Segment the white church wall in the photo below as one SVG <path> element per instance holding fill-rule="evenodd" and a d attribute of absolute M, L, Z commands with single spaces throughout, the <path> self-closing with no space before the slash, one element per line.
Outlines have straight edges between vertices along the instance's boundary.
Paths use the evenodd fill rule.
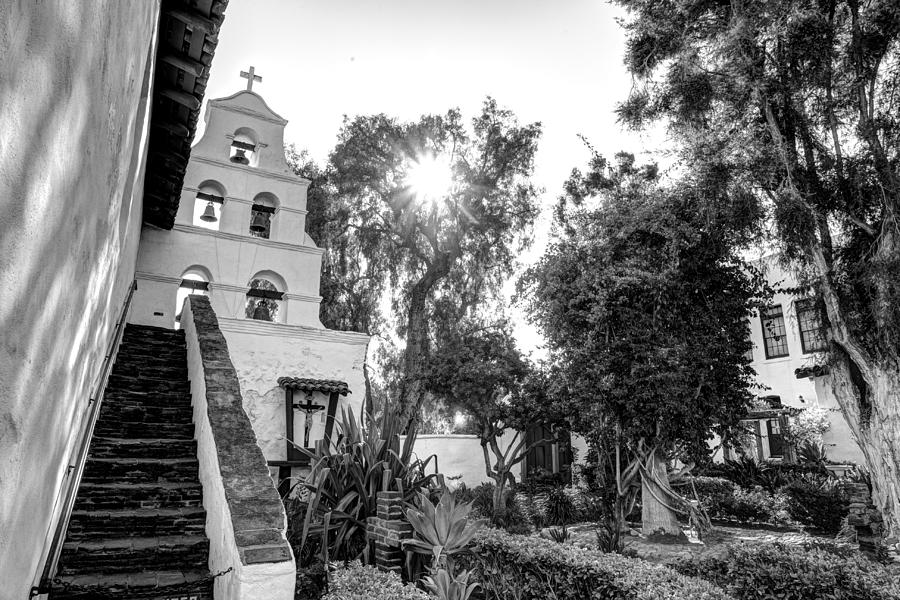
<path fill-rule="evenodd" d="M 245 410 L 253 426 L 260 446 L 267 460 L 286 460 L 284 390 L 278 386 L 277 379 L 283 376 L 341 380 L 348 384 L 351 394 L 341 397 L 337 415 L 345 408 L 361 414 L 365 393 L 363 367 L 369 337 L 362 334 L 247 320 L 229 319 L 220 317 L 219 324 L 228 344 L 232 360 L 239 378 Z"/>
<path fill-rule="evenodd" d="M 0 579 L 3 597 L 25 598 L 37 577 L 59 509 L 60 494 L 77 429 L 94 386 L 119 311 L 133 276 L 141 222 L 143 177 L 154 39 L 160 3 L 134 0 L 59 1 L 2 3 L 0 10 L 0 70 L 5 84 L 0 89 L 0 204 L 0 333 Z"/>
<path fill-rule="evenodd" d="M 288 324 L 319 328 L 319 277 L 322 253 L 320 249 L 207 230 L 196 227 L 176 224 L 173 230 L 165 231 L 150 227 L 144 228 L 138 265 L 139 290 L 130 322 L 170 328 L 174 326 L 177 290 L 181 274 L 191 267 L 199 265 L 205 268 L 211 275 L 210 296 L 217 315 L 229 318 L 245 318 L 247 284 L 253 276 L 263 271 L 274 272 L 286 281 L 286 297 L 277 320 Z"/>
<path fill-rule="evenodd" d="M 478 436 L 454 434 L 448 435 L 426 435 L 418 435 L 412 452 L 423 461 L 434 454 L 437 458 L 437 470 L 448 479 L 447 484 L 454 487 L 460 483 L 465 483 L 467 487 L 474 487 L 492 480 L 487 476 L 483 453 Z M 512 441 L 515 433 L 507 431 L 499 440 L 500 448 L 506 450 Z M 513 473 L 519 480 L 522 475 L 521 463 L 513 468 Z M 433 461 L 429 466 L 429 473 L 434 467 Z"/>

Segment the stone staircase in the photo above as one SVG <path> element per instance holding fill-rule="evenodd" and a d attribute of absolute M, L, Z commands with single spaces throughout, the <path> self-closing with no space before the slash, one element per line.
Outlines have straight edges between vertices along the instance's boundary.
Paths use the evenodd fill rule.
<path fill-rule="evenodd" d="M 193 430 L 191 400 L 183 331 L 127 325 L 107 388 L 67 533 L 51 599 L 88 598 L 204 599 L 213 597 L 208 568 L 209 542 L 205 534 L 205 518 Z"/>

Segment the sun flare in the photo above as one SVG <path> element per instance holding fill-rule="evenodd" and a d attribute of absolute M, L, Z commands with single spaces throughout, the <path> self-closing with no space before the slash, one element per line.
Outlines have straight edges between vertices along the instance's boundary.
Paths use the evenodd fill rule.
<path fill-rule="evenodd" d="M 452 184 L 452 174 L 449 159 L 440 155 L 426 154 L 410 165 L 406 178 L 407 184 L 420 201 L 434 201 L 448 194 Z"/>

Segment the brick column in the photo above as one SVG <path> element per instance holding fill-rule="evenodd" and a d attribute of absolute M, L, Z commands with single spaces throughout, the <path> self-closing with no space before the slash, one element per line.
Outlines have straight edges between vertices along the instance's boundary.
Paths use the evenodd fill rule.
<path fill-rule="evenodd" d="M 402 510 L 403 502 L 401 493 L 396 491 L 383 491 L 377 493 L 377 516 L 370 516 L 367 520 L 367 541 L 374 542 L 375 549 L 374 556 L 374 563 L 380 570 L 400 572 L 405 558 L 405 554 L 401 546 L 401 541 L 411 536 L 412 532 L 412 527 L 406 520 Z"/>
<path fill-rule="evenodd" d="M 883 520 L 879 511 L 872 503 L 869 490 L 867 484 L 846 484 L 845 488 L 849 496 L 850 502 L 848 520 L 848 524 L 855 528 L 860 551 L 870 555 L 875 555 L 877 547 L 881 544 L 881 538 L 883 531 Z"/>

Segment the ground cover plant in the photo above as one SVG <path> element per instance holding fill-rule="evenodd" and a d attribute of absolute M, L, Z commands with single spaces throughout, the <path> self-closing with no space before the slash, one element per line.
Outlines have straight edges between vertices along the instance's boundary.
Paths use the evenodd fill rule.
<path fill-rule="evenodd" d="M 776 598 L 780 600 L 897 600 L 900 596 L 900 584 L 896 573 L 856 552 L 833 552 L 822 547 L 804 548 L 775 543 L 762 545 L 730 544 L 723 553 L 674 562 L 671 566 L 683 574 L 700 577 L 714 583 L 738 600 L 754 600 L 766 598 Z"/>
<path fill-rule="evenodd" d="M 492 528 L 476 533 L 472 549 L 471 566 L 479 576 L 489 598 L 515 598 L 521 600 L 543 600 L 550 597 L 559 600 L 662 600 L 726 600 L 730 597 L 716 586 L 697 578 L 684 576 L 671 569 L 644 561 L 553 542 L 533 536 L 516 536 Z"/>

